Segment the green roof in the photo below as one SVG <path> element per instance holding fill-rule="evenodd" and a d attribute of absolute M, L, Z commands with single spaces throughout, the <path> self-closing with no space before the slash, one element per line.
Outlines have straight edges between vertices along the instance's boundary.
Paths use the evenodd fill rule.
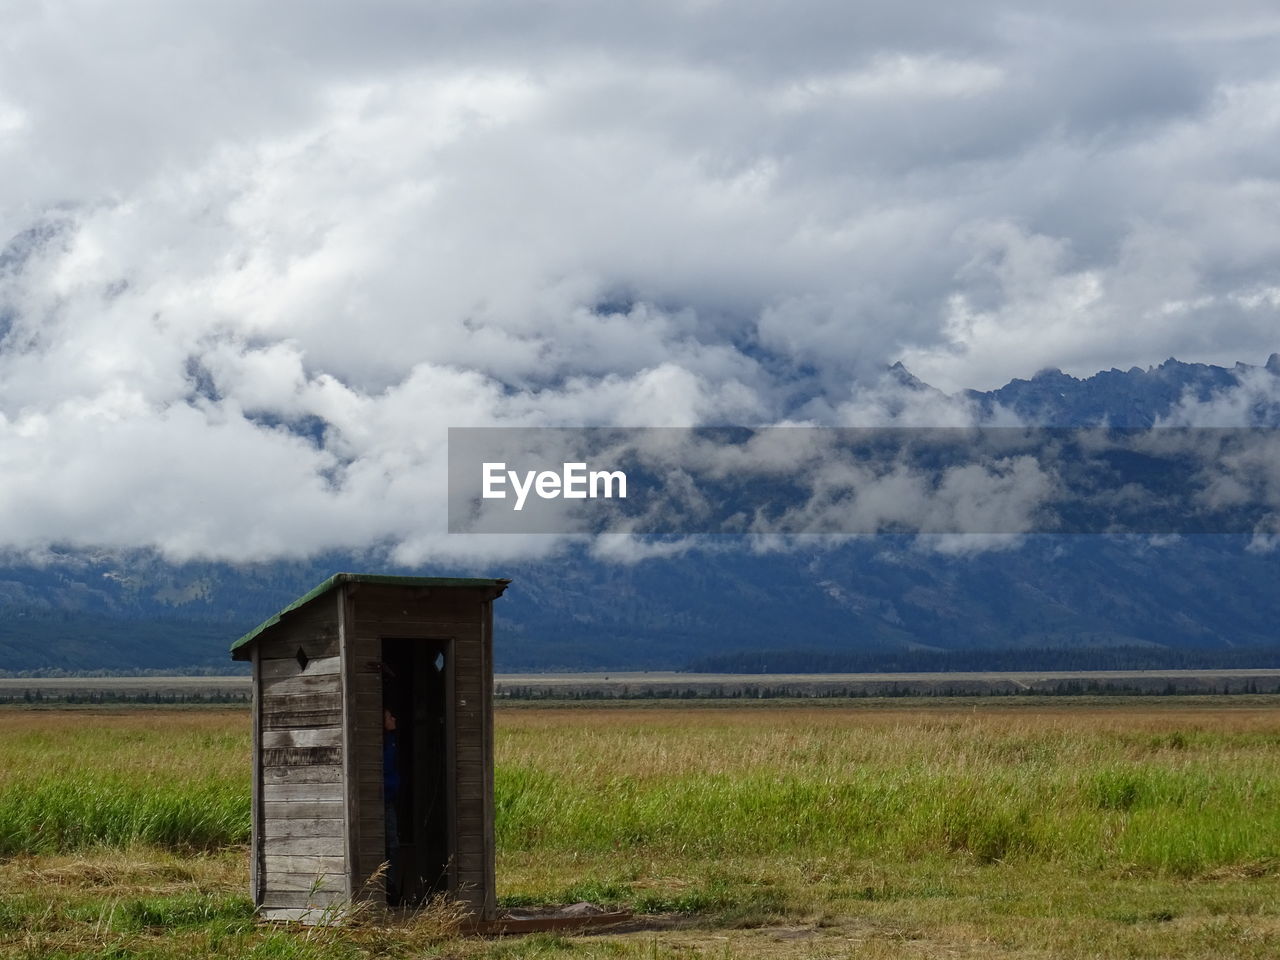
<path fill-rule="evenodd" d="M 233 643 L 230 649 L 234 660 L 236 652 L 247 645 L 267 629 L 276 624 L 287 614 L 345 583 L 364 583 L 407 586 L 482 587 L 493 587 L 504 588 L 510 581 L 505 579 L 429 577 L 422 577 L 343 573 L 336 573 L 279 611 Z"/>

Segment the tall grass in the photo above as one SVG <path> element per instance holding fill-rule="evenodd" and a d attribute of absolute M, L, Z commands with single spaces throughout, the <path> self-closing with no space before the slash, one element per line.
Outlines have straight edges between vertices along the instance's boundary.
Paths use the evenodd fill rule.
<path fill-rule="evenodd" d="M 0 855 L 62 852 L 94 846 L 127 846 L 139 843 L 185 851 L 212 849 L 247 842 L 250 828 L 250 777 L 247 748 L 248 720 L 246 711 L 5 711 L 0 714 Z"/>
<path fill-rule="evenodd" d="M 1184 874 L 1280 858 L 1280 715 L 1268 710 L 1207 710 L 1199 714 L 1140 707 L 1129 710 L 1033 710 L 816 709 L 666 712 L 554 711 L 513 722 L 500 744 L 497 784 L 499 847 L 510 851 L 642 849 L 716 857 L 787 854 L 904 859 L 958 855 L 983 862 L 1053 860 L 1086 868 L 1135 867 Z"/>
<path fill-rule="evenodd" d="M 966 854 L 986 862 L 1016 858 L 1063 860 L 1093 866 L 1123 864 L 1187 872 L 1280 856 L 1280 776 L 1271 771 L 1264 781 L 1240 782 L 1200 770 L 1176 771 L 1145 767 L 1114 771 L 963 769 L 853 769 L 840 778 L 746 771 L 739 775 L 689 773 L 668 778 L 567 778 L 529 767 L 502 767 L 497 778 L 499 845 L 506 849 L 619 849 L 640 846 L 712 856 L 793 852 L 907 859 L 938 854 Z M 1129 802 L 1130 789 L 1146 799 Z M 1115 781 L 1123 782 L 1117 807 Z"/>
<path fill-rule="evenodd" d="M 0 795 L 0 855 L 61 852 L 94 845 L 129 846 L 137 843 L 183 850 L 207 850 L 248 841 L 250 823 L 249 792 L 237 782 L 180 782 L 158 779 L 137 781 L 110 775 L 78 776 L 57 775 L 40 778 L 23 778 L 7 785 Z"/>
<path fill-rule="evenodd" d="M 1186 874 L 1280 859 L 1280 711 L 1222 705 L 1183 711 L 1163 703 L 1112 709 L 859 706 L 831 707 L 508 710 L 500 712 L 496 793 L 499 850 L 508 854 L 640 852 L 664 858 L 790 855 L 905 860 L 935 857 L 996 861 L 1055 861 L 1087 869 L 1136 868 Z M 0 718 L 0 856 L 141 843 L 180 850 L 207 849 L 247 842 L 249 826 L 248 722 L 243 712 L 105 712 L 100 714 L 6 711 Z"/>

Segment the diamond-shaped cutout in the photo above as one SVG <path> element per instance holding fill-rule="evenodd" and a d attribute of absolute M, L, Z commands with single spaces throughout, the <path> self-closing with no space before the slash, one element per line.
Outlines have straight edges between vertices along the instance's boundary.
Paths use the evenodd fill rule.
<path fill-rule="evenodd" d="M 309 659 L 303 649 L 299 646 L 295 658 L 298 663 L 301 670 L 304 670 L 309 662 Z"/>

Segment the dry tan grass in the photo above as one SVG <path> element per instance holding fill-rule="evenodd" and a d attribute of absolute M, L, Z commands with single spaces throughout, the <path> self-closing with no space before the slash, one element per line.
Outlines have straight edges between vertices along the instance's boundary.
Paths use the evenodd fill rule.
<path fill-rule="evenodd" d="M 0 890 L 41 890 L 45 895 L 74 897 L 83 894 L 117 897 L 153 895 L 172 895 L 194 892 L 236 892 L 247 889 L 247 849 L 232 849 L 208 855 L 182 856 L 148 847 L 90 851 L 63 855 L 23 855 L 0 860 Z"/>

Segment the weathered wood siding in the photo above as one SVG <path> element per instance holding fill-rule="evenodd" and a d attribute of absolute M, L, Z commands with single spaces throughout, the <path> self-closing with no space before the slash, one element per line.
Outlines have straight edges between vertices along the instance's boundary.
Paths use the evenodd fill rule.
<path fill-rule="evenodd" d="M 342 690 L 337 606 L 331 594 L 290 613 L 258 639 L 255 653 L 257 742 L 260 801 L 259 831 L 254 851 L 255 899 L 266 917 L 302 916 L 304 911 L 342 903 L 348 898 L 343 781 Z M 306 656 L 305 666 L 296 657 L 300 648 Z"/>
<path fill-rule="evenodd" d="M 378 880 L 380 869 L 386 858 L 383 789 L 383 712 L 380 664 L 382 654 L 380 638 L 356 627 L 351 642 L 353 670 L 352 688 L 355 700 L 353 735 L 356 784 L 354 794 L 359 831 L 355 862 L 355 874 L 359 881 L 358 889 L 363 889 L 370 898 L 377 899 L 385 897 L 385 885 Z"/>
<path fill-rule="evenodd" d="M 382 758 L 382 688 L 378 667 L 383 637 L 450 641 L 453 700 L 448 706 L 452 748 L 448 761 L 453 788 L 449 814 L 450 832 L 456 843 L 450 874 L 452 892 L 482 916 L 492 916 L 494 902 L 492 816 L 491 646 L 488 623 L 489 604 L 481 591 L 427 587 L 408 589 L 357 583 L 351 591 L 353 613 L 351 638 L 356 703 L 354 738 L 358 784 L 355 794 L 359 812 L 359 846 L 356 869 L 358 877 L 370 877 L 385 859 Z"/>
<path fill-rule="evenodd" d="M 479 679 L 483 692 L 482 722 L 483 766 L 483 798 L 481 807 L 482 827 L 484 883 L 483 916 L 488 920 L 496 916 L 496 884 L 495 863 L 496 857 L 494 783 L 493 677 L 492 598 L 481 604 L 481 660 Z"/>

